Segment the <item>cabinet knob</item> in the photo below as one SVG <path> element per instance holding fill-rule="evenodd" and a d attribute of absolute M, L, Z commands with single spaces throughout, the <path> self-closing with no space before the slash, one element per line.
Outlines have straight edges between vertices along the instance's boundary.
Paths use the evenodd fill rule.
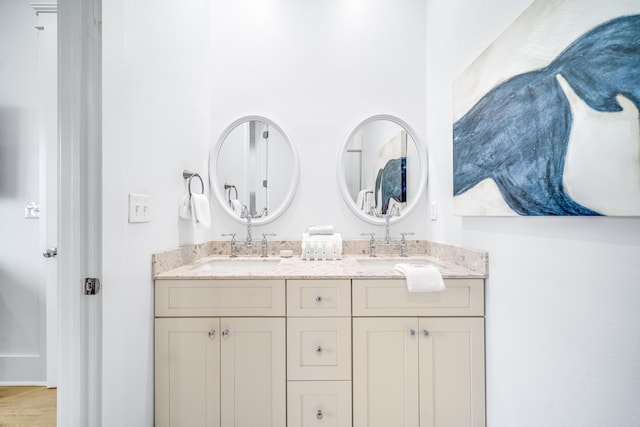
<path fill-rule="evenodd" d="M 315 350 L 318 354 L 322 353 L 323 350 L 321 346 L 317 346 Z"/>
<path fill-rule="evenodd" d="M 322 410 L 318 409 L 316 413 L 316 417 L 319 421 L 320 420 L 323 418 L 323 414 Z"/>
<path fill-rule="evenodd" d="M 425 329 L 424 331 L 423 329 L 423 333 L 425 337 L 429 337 L 431 336 L 431 332 Z"/>
<path fill-rule="evenodd" d="M 216 334 L 215 330 L 210 330 L 208 333 L 208 337 L 211 339 L 215 337 L 215 332 Z"/>
<path fill-rule="evenodd" d="M 416 330 L 412 329 L 410 330 L 410 334 L 412 337 L 417 335 L 417 334 Z"/>
<path fill-rule="evenodd" d="M 222 331 L 222 336 L 224 337 L 228 337 L 229 335 L 229 331 L 228 329 L 224 329 L 226 330 Z"/>
<path fill-rule="evenodd" d="M 318 304 L 322 303 L 322 298 L 321 296 L 317 296 L 315 299 L 315 302 Z"/>

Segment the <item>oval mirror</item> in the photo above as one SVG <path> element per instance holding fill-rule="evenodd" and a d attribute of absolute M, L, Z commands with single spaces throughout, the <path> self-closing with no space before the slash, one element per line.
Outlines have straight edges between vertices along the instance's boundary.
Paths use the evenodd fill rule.
<path fill-rule="evenodd" d="M 227 127 L 219 139 L 211 154 L 209 161 L 209 171 L 210 185 L 214 192 L 216 200 L 232 218 L 240 222 L 245 222 L 247 215 L 251 216 L 253 224 L 262 224 L 270 222 L 283 213 L 292 201 L 295 191 L 299 172 L 298 157 L 294 146 L 284 131 L 274 122 L 262 116 L 246 116 L 237 120 Z"/>
<path fill-rule="evenodd" d="M 376 115 L 368 118 L 355 127 L 344 142 L 341 149 L 337 174 L 341 193 L 349 208 L 360 218 L 370 223 L 377 224 L 384 223 L 387 215 L 393 223 L 413 209 L 425 188 L 427 179 L 426 152 L 422 147 L 414 131 L 403 121 L 396 117 L 388 115 Z"/>

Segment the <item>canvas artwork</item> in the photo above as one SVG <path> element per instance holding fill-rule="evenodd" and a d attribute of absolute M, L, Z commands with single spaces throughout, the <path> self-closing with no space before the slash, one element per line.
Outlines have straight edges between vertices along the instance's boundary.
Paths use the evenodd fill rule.
<path fill-rule="evenodd" d="M 407 146 L 407 132 L 402 130 L 382 146 L 376 153 L 374 161 L 374 175 L 375 180 L 374 193 L 376 211 L 385 216 L 392 205 L 397 205 L 399 214 L 406 205 L 406 198 L 407 186 L 406 182 Z"/>
<path fill-rule="evenodd" d="M 453 165 L 454 183 L 454 211 L 456 215 L 640 216 L 640 2 L 627 0 L 537 0 L 488 48 L 482 53 L 454 83 Z"/>

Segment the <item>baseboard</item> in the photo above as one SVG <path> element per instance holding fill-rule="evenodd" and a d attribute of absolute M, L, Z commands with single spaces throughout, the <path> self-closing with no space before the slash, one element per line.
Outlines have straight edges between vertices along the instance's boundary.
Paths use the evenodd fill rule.
<path fill-rule="evenodd" d="M 44 382 L 0 382 L 0 387 L 19 386 L 41 386 L 46 387 L 48 383 Z"/>

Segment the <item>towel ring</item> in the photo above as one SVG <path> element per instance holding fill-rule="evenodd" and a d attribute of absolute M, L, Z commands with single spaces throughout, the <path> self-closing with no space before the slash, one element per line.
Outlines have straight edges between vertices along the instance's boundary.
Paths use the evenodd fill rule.
<path fill-rule="evenodd" d="M 230 206 L 231 206 L 231 191 L 232 189 L 235 193 L 234 201 L 238 199 L 238 194 L 237 189 L 234 185 L 225 183 L 224 186 L 224 188 L 227 193 L 227 200 Z"/>
<path fill-rule="evenodd" d="M 195 173 L 189 177 L 188 185 L 189 195 L 192 196 L 191 183 L 194 177 L 196 177 L 200 180 L 202 191 L 201 195 L 202 194 L 204 194 L 204 183 L 202 179 L 199 174 Z"/>

